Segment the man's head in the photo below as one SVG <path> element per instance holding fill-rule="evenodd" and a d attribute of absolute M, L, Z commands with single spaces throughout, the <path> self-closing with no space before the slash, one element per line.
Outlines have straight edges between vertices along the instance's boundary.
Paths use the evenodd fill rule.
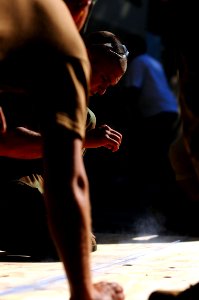
<path fill-rule="evenodd" d="M 85 38 L 85 42 L 90 60 L 91 64 L 92 72 L 90 87 L 90 95 L 93 95 L 97 93 L 101 95 L 105 93 L 108 87 L 116 85 L 124 74 L 127 68 L 127 61 L 128 51 L 125 45 L 122 44 L 118 37 L 116 37 L 113 33 L 106 31 L 99 31 L 88 34 Z"/>

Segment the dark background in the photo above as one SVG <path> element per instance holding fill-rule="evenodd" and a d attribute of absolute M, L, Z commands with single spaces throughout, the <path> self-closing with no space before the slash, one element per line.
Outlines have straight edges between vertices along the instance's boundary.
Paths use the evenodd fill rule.
<path fill-rule="evenodd" d="M 92 149 L 88 149 L 84 159 L 90 184 L 93 224 L 94 231 L 110 230 L 111 231 L 122 231 L 127 229 L 131 229 L 137 233 L 150 232 L 161 232 L 174 231 L 178 232 L 184 230 L 186 214 L 183 210 L 187 199 L 178 187 L 172 168 L 168 177 L 165 176 L 165 181 L 161 183 L 144 183 L 137 178 L 137 174 L 139 167 L 129 145 L 135 143 L 136 147 L 136 117 L 132 111 L 132 124 L 128 124 L 126 116 L 127 115 L 126 100 L 120 92 L 120 83 L 118 86 L 110 88 L 103 96 L 96 96 L 91 98 L 89 106 L 97 116 L 97 125 L 106 123 L 123 134 L 123 140 L 119 151 L 113 153 L 109 150 L 104 148 Z M 162 62 L 169 82 L 172 77 L 176 72 L 176 63 L 172 45 L 172 36 L 168 39 L 168 30 L 171 34 L 172 29 L 168 23 L 168 14 L 167 7 L 160 5 L 160 1 L 156 0 L 116 0 L 111 1 L 103 0 L 98 0 L 93 9 L 86 31 L 89 32 L 97 30 L 108 30 L 113 32 L 122 39 L 123 34 L 137 34 L 142 36 L 147 40 L 148 53 Z"/>

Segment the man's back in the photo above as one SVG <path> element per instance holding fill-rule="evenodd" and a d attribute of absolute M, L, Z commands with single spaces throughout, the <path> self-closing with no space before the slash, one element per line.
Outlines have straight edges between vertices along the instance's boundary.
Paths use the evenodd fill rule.
<path fill-rule="evenodd" d="M 79 50 L 79 44 L 80 37 L 71 15 L 64 1 L 40 0 L 32 0 L 28 1 L 24 0 L 0 0 L 0 38 L 1 42 L 0 47 L 1 52 L 0 59 L 2 60 L 9 52 L 22 46 L 29 41 L 40 39 L 40 42 L 45 40 L 48 45 L 52 45 L 61 51 L 67 51 L 69 55 L 82 57 L 86 53 L 83 46 L 80 53 Z M 65 44 L 65 37 L 69 38 L 71 44 Z M 70 30 L 64 26 L 69 25 Z M 77 38 L 78 42 L 75 42 Z"/>

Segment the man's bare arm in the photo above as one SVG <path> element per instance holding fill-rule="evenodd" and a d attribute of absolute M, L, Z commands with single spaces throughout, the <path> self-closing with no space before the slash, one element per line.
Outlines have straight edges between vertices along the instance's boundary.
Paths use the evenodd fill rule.
<path fill-rule="evenodd" d="M 12 158 L 21 159 L 34 159 L 41 158 L 43 155 L 42 145 L 42 141 L 40 133 L 33 131 L 23 127 L 17 127 L 16 129 L 12 130 L 7 130 L 4 134 L 0 134 L 0 156 L 8 157 Z"/>

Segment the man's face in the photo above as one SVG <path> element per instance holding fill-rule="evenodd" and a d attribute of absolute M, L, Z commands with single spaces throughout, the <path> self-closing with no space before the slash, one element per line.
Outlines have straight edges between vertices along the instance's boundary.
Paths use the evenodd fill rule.
<path fill-rule="evenodd" d="M 94 95 L 95 94 L 103 95 L 106 91 L 108 87 L 116 85 L 124 74 L 124 71 L 119 64 L 114 63 L 111 61 L 106 60 L 106 61 L 99 60 L 94 64 L 93 65 L 91 61 L 92 73 L 90 85 L 90 96 Z"/>

